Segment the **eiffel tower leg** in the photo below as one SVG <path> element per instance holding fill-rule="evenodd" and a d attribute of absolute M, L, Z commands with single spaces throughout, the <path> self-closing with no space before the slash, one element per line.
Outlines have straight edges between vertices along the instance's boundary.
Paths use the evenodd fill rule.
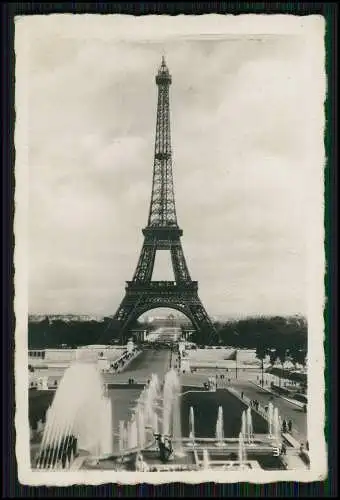
<path fill-rule="evenodd" d="M 198 296 L 188 305 L 190 312 L 190 318 L 197 332 L 198 339 L 205 343 L 209 344 L 218 341 L 218 336 L 214 326 L 207 313 L 201 301 Z"/>
<path fill-rule="evenodd" d="M 182 247 L 180 240 L 171 246 L 171 256 L 173 269 L 176 282 L 180 283 L 181 282 L 187 282 L 191 281 L 190 275 L 188 269 L 184 255 Z"/>
<path fill-rule="evenodd" d="M 141 282 L 150 281 L 151 279 L 154 266 L 156 252 L 156 248 L 153 242 L 149 242 L 145 241 L 143 245 L 139 260 L 137 266 L 133 279 L 133 281 L 139 281 Z"/>
<path fill-rule="evenodd" d="M 137 295 L 133 295 L 127 292 L 121 303 L 114 317 L 119 323 L 119 335 L 123 343 L 127 340 L 129 328 L 134 320 L 138 318 L 138 307 L 142 299 L 143 294 Z"/>

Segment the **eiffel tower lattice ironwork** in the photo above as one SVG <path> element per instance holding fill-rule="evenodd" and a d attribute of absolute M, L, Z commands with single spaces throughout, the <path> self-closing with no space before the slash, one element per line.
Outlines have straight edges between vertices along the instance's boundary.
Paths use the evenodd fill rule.
<path fill-rule="evenodd" d="M 114 317 L 119 323 L 120 335 L 124 340 L 127 336 L 129 328 L 140 315 L 149 310 L 160 307 L 173 308 L 185 314 L 191 321 L 195 329 L 202 334 L 202 338 L 207 343 L 215 338 L 216 331 L 198 295 L 198 282 L 191 279 L 180 240 L 183 232 L 178 226 L 175 205 L 172 167 L 172 159 L 170 125 L 169 90 L 172 79 L 163 56 L 162 62 L 156 77 L 156 83 L 158 87 L 158 100 L 154 159 L 152 193 L 147 226 L 143 229 L 144 241 L 137 266 L 132 280 L 126 283 L 125 295 Z M 170 250 L 174 276 L 174 281 L 152 281 L 152 276 L 157 250 Z"/>

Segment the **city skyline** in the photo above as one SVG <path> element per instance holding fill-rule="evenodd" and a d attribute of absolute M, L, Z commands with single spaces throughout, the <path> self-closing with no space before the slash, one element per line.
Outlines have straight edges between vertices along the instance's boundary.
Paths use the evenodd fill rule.
<path fill-rule="evenodd" d="M 308 231 L 318 193 L 321 160 L 312 146 L 319 137 L 314 118 L 323 102 L 313 93 L 305 92 L 305 85 L 318 68 L 303 37 L 272 36 L 255 39 L 244 36 L 213 40 L 151 42 L 147 43 L 113 41 L 96 38 L 96 30 L 92 28 L 85 40 L 75 31 L 70 38 L 70 25 L 51 21 L 49 31 L 30 31 L 27 74 L 29 193 L 29 311 L 43 313 L 113 315 L 123 296 L 125 281 L 132 279 L 143 240 L 141 229 L 146 225 L 151 193 L 157 90 L 154 78 L 164 53 L 173 80 L 170 97 L 175 198 L 179 226 L 184 230 L 182 242 L 192 279 L 199 282 L 199 294 L 210 316 L 233 316 L 306 314 Z M 156 279 L 172 279 L 166 273 L 168 261 L 163 253 L 156 262 Z"/>

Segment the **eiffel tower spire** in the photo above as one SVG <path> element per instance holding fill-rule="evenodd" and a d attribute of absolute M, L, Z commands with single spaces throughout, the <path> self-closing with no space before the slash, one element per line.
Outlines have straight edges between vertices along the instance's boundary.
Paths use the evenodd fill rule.
<path fill-rule="evenodd" d="M 155 78 L 158 89 L 158 100 L 154 159 L 152 192 L 151 199 L 148 222 L 148 227 L 173 226 L 177 226 L 172 169 L 172 158 L 171 141 L 170 120 L 169 89 L 172 79 L 165 61 L 165 57 L 163 55 L 161 65 Z"/>

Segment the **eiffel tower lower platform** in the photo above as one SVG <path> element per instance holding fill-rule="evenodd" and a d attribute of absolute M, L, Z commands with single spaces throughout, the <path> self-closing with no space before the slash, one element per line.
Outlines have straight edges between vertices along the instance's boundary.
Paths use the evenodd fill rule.
<path fill-rule="evenodd" d="M 128 332 L 129 328 L 137 318 L 147 311 L 156 308 L 171 308 L 177 310 L 185 315 L 192 323 L 193 327 L 204 335 L 210 337 L 214 329 L 210 319 L 206 312 L 198 295 L 198 285 L 197 281 L 192 281 L 185 283 L 178 283 L 174 281 L 151 281 L 148 283 L 141 283 L 130 281 L 127 283 L 125 296 L 114 318 L 119 321 L 121 325 L 120 332 L 124 339 Z M 212 336 L 212 341 L 215 340 Z"/>

